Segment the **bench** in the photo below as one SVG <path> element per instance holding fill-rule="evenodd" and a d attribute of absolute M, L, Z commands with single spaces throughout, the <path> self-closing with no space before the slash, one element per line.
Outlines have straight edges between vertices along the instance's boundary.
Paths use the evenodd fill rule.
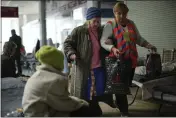
<path fill-rule="evenodd" d="M 176 84 L 171 84 L 173 85 L 158 86 L 154 87 L 153 90 L 154 90 L 152 94 L 152 98 L 157 102 L 161 105 L 160 106 L 158 110 L 158 114 L 162 113 L 161 112 L 161 109 L 164 104 L 175 105 L 176 105 Z"/>

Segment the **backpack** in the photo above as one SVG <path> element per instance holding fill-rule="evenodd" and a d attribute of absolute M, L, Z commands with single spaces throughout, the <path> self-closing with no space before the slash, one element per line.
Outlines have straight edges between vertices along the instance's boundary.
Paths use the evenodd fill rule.
<path fill-rule="evenodd" d="M 162 71 L 162 67 L 160 54 L 156 53 L 149 53 L 148 55 L 147 53 L 146 66 L 146 76 L 149 77 L 151 78 L 149 79 L 153 79 L 161 75 Z"/>

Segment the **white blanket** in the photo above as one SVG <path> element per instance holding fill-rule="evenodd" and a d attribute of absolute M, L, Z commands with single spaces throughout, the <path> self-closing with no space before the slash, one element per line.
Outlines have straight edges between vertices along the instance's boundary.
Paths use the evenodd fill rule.
<path fill-rule="evenodd" d="M 176 61 L 172 61 L 172 62 L 163 63 L 162 66 L 162 73 L 166 73 L 176 70 Z M 138 66 L 137 68 L 136 66 L 135 73 L 135 74 L 142 75 L 146 75 L 146 67 L 144 66 Z"/>

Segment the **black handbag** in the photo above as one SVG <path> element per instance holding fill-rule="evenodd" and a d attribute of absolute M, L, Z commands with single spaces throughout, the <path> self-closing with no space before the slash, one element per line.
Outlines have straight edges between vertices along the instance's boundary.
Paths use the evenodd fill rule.
<path fill-rule="evenodd" d="M 161 75 L 162 71 L 161 57 L 160 56 L 158 53 L 149 53 L 151 54 L 147 54 L 146 65 L 146 76 L 152 79 L 153 79 Z"/>
<path fill-rule="evenodd" d="M 129 74 L 127 73 L 131 73 L 132 69 L 131 67 L 132 63 L 131 60 L 118 59 L 115 57 L 106 57 L 105 60 L 106 76 L 105 93 L 106 94 L 130 94 L 129 86 L 128 86 L 130 78 Z"/>

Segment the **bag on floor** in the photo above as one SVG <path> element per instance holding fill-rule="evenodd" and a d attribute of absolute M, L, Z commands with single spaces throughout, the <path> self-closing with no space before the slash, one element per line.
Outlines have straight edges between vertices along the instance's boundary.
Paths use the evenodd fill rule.
<path fill-rule="evenodd" d="M 161 57 L 160 56 L 158 53 L 149 53 L 148 55 L 147 53 L 146 67 L 146 76 L 152 78 L 154 78 L 161 75 L 162 71 Z"/>

